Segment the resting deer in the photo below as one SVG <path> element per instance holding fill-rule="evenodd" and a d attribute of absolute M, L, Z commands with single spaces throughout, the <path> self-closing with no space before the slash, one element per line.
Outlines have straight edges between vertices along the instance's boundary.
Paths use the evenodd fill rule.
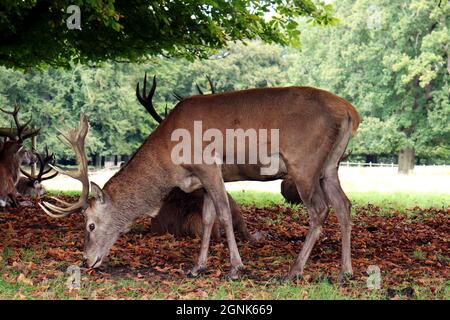
<path fill-rule="evenodd" d="M 200 236 L 202 233 L 202 213 L 203 199 L 205 191 L 204 189 L 190 193 L 186 193 L 178 188 L 174 188 L 164 200 L 164 203 L 156 217 L 152 220 L 151 227 L 151 231 L 157 234 L 169 233 L 178 236 Z M 145 73 L 144 80 L 143 91 L 141 95 L 138 82 L 136 89 L 136 97 L 141 104 L 153 118 L 156 122 L 161 123 L 163 119 L 158 114 L 153 105 L 153 98 L 156 88 L 156 75 L 153 79 L 153 83 L 148 94 L 146 93 L 147 81 L 147 76 Z M 230 194 L 227 194 L 229 200 L 234 229 L 245 240 L 250 240 L 253 238 L 248 231 L 246 224 L 237 205 L 232 198 Z M 214 238 L 218 239 L 221 232 L 220 223 L 217 216 L 213 229 Z M 214 92 L 214 86 L 212 80 L 207 76 L 212 92 Z M 199 86 L 197 85 L 199 93 L 203 94 Z"/>
<path fill-rule="evenodd" d="M 160 235 L 167 233 L 173 234 L 175 236 L 196 236 L 201 237 L 203 233 L 202 212 L 205 190 L 201 189 L 195 191 L 191 193 L 186 193 L 178 188 L 172 190 L 164 201 L 162 206 L 157 216 L 151 221 L 150 232 Z M 238 206 L 231 196 L 228 195 L 233 224 L 233 228 L 240 237 L 244 240 L 256 240 L 249 232 Z M 216 219 L 212 228 L 212 237 L 217 240 L 221 238 L 223 230 L 219 220 Z"/>
<path fill-rule="evenodd" d="M 0 154 L 0 207 L 4 207 L 11 202 L 13 206 L 18 206 L 16 185 L 20 175 L 20 169 L 21 165 L 29 165 L 36 162 L 37 159 L 33 152 L 26 149 L 23 145 L 24 140 L 38 134 L 39 130 L 38 129 L 28 130 L 27 127 L 32 120 L 32 117 L 24 124 L 20 123 L 18 115 L 20 108 L 17 104 L 12 112 L 0 108 L 0 111 L 12 116 L 16 127 L 16 133 L 12 130 L 0 130 L 0 136 L 6 137 L 1 149 Z"/>
<path fill-rule="evenodd" d="M 94 198 L 88 202 L 89 186 L 86 157 L 81 157 L 88 128 L 87 119 L 83 116 L 78 130 L 72 131 L 66 136 L 70 144 L 76 149 L 81 169 L 73 176 L 82 181 L 83 189 L 79 201 L 72 205 L 65 203 L 61 207 L 45 202 L 41 206 L 49 215 L 61 217 L 83 208 L 86 219 L 85 255 L 88 267 L 96 268 L 100 266 L 121 233 L 126 232 L 137 217 L 145 215 L 155 217 L 161 208 L 163 201 L 173 188 L 177 187 L 188 193 L 204 187 L 206 191 L 203 203 L 203 232 L 200 254 L 191 274 L 195 276 L 206 267 L 210 237 L 216 214 L 224 226 L 230 253 L 231 278 L 236 278 L 243 266 L 234 235 L 229 204 L 223 181 L 254 180 L 268 181 L 281 178 L 289 174 L 293 179 L 310 216 L 310 228 L 302 249 L 296 261 L 289 271 L 288 279 L 302 274 L 307 260 L 320 234 L 330 206 L 334 208 L 340 224 L 342 233 L 342 264 L 341 277 L 352 273 L 350 246 L 350 202 L 341 188 L 338 175 L 339 162 L 351 137 L 357 130 L 360 120 L 357 110 L 346 100 L 326 91 L 309 87 L 288 87 L 284 88 L 261 88 L 217 94 L 192 96 L 178 103 L 159 126 L 154 130 L 128 163 L 109 180 L 102 189 L 94 183 L 90 183 Z M 225 143 L 220 149 L 217 143 L 214 152 L 210 149 L 211 143 L 204 135 L 210 129 L 218 136 L 225 136 L 228 129 L 257 130 L 262 133 L 271 130 L 279 135 L 267 135 L 262 147 L 268 150 L 269 163 L 258 154 L 256 164 L 238 163 L 230 161 L 255 156 L 251 152 L 253 145 L 246 143 L 227 148 Z M 189 136 L 196 138 L 198 131 L 203 134 L 203 139 L 189 144 L 192 162 L 177 153 L 182 139 L 177 135 L 182 132 L 188 136 L 182 142 L 189 142 Z M 204 160 L 205 148 L 214 154 L 213 162 Z M 275 164 L 276 171 L 262 170 Z M 201 120 L 200 131 L 198 124 Z"/>
<path fill-rule="evenodd" d="M 42 182 L 46 180 L 52 179 L 58 175 L 58 172 L 52 172 L 53 170 L 49 165 L 54 163 L 54 158 L 53 154 L 49 155 L 47 146 L 46 146 L 44 156 L 36 154 L 39 164 L 39 170 L 37 176 L 22 169 L 20 170 L 23 175 L 19 179 L 16 185 L 16 188 L 19 194 L 23 196 L 29 196 L 35 198 L 40 197 L 44 195 L 46 191 L 44 186 L 43 186 Z"/>

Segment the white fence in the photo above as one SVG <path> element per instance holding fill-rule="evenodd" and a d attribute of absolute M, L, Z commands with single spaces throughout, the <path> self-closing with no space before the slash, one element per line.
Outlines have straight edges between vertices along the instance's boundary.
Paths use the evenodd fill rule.
<path fill-rule="evenodd" d="M 389 167 L 394 168 L 398 167 L 398 164 L 392 163 L 376 163 L 368 162 L 370 163 L 358 162 L 352 162 L 344 161 L 346 162 L 341 162 L 340 166 L 351 167 Z M 421 168 L 429 167 L 445 169 L 449 169 L 450 165 L 415 165 L 415 168 Z"/>

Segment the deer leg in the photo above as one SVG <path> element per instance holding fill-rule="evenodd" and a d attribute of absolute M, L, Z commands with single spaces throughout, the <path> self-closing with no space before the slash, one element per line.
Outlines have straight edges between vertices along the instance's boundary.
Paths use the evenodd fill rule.
<path fill-rule="evenodd" d="M 206 269 L 206 265 L 211 234 L 212 229 L 215 221 L 216 215 L 216 211 L 214 207 L 214 204 L 210 196 L 205 192 L 203 203 L 202 216 L 203 229 L 201 247 L 200 252 L 197 263 L 190 272 L 190 275 L 195 277 Z"/>
<path fill-rule="evenodd" d="M 231 265 L 230 276 L 231 279 L 237 279 L 239 276 L 239 270 L 243 268 L 242 260 L 240 256 L 235 238 L 233 227 L 232 218 L 231 214 L 228 200 L 224 185 L 222 182 L 222 187 L 218 190 L 216 189 L 209 191 L 214 202 L 214 204 L 219 215 L 219 219 L 221 223 L 224 227 L 230 253 L 230 261 Z"/>
<path fill-rule="evenodd" d="M 350 216 L 351 208 L 351 203 L 341 188 L 336 167 L 336 170 L 331 170 L 325 173 L 323 180 L 323 186 L 329 203 L 336 213 L 340 224 L 342 239 L 342 266 L 341 272 L 338 278 L 338 282 L 343 282 L 347 278 L 352 276 L 353 274 L 351 259 L 351 220 Z"/>
<path fill-rule="evenodd" d="M 294 277 L 303 275 L 304 267 L 310 255 L 312 250 L 322 231 L 322 225 L 328 215 L 329 210 L 324 193 L 319 183 L 317 183 L 313 193 L 309 200 L 304 201 L 309 213 L 309 223 L 310 227 L 304 244 L 300 253 L 290 270 L 287 276 L 287 279 L 293 279 Z M 302 184 L 296 181 L 297 189 L 299 190 L 299 194 L 302 195 L 302 199 L 308 199 L 307 194 L 302 187 Z"/>
<path fill-rule="evenodd" d="M 10 195 L 9 193 L 9 197 L 10 199 L 12 204 L 10 205 L 15 208 L 19 206 L 19 203 L 15 194 L 11 193 Z"/>
<path fill-rule="evenodd" d="M 231 264 L 230 279 L 237 279 L 239 274 L 239 270 L 243 268 L 242 261 L 238 249 L 233 229 L 232 217 L 227 194 L 225 188 L 220 167 L 215 165 L 204 167 L 197 167 L 195 170 L 197 176 L 201 181 L 203 186 L 213 201 L 216 212 L 218 215 L 221 223 L 224 227 L 230 253 L 230 262 Z"/>

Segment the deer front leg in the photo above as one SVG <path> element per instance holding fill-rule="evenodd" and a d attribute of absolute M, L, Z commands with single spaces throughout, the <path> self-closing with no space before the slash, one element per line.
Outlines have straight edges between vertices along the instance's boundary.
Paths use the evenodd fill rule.
<path fill-rule="evenodd" d="M 222 225 L 224 226 L 227 239 L 228 245 L 230 252 L 230 261 L 231 265 L 230 276 L 231 279 L 237 279 L 239 276 L 239 271 L 243 268 L 243 264 L 239 253 L 234 233 L 231 213 L 227 196 L 223 182 L 222 181 L 222 185 L 217 187 L 210 190 L 207 189 L 212 199 Z"/>
<path fill-rule="evenodd" d="M 212 201 L 214 205 L 215 210 L 218 215 L 222 225 L 224 226 L 230 253 L 230 262 L 231 264 L 230 279 L 237 279 L 239 275 L 239 270 L 243 268 L 242 260 L 239 253 L 233 229 L 232 217 L 227 194 L 222 176 L 220 167 L 216 165 L 212 165 L 210 166 L 203 166 L 195 168 L 196 174 Z"/>
<path fill-rule="evenodd" d="M 198 274 L 203 272 L 206 268 L 207 259 L 209 246 L 211 235 L 212 228 L 214 224 L 216 216 L 216 211 L 214 207 L 214 204 L 210 196 L 205 192 L 203 203 L 202 216 L 203 229 L 201 246 L 200 253 L 198 259 L 197 265 L 194 266 L 189 275 L 194 277 L 198 276 Z"/>

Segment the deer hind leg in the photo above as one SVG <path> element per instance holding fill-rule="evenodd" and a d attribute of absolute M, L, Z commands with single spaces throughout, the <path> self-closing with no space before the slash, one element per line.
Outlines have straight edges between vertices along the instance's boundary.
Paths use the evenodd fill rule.
<path fill-rule="evenodd" d="M 326 195 L 328 203 L 335 211 L 340 225 L 342 237 L 342 268 L 338 279 L 340 283 L 353 274 L 351 259 L 351 219 L 350 215 L 351 211 L 351 203 L 345 194 L 340 184 L 338 173 L 339 161 L 344 153 L 351 135 L 351 122 L 349 122 L 347 127 L 344 125 L 341 131 L 340 138 L 334 147 L 328 159 L 323 171 L 322 185 Z"/>
<path fill-rule="evenodd" d="M 353 274 L 351 259 L 351 220 L 350 216 L 351 208 L 351 204 L 348 198 L 347 198 L 340 185 L 336 168 L 335 173 L 330 172 L 326 174 L 323 179 L 323 185 L 328 200 L 332 208 L 333 208 L 337 215 L 340 226 L 342 237 L 342 253 L 341 260 L 342 258 L 341 272 L 338 279 L 339 282 L 343 282 L 345 279 Z"/>
<path fill-rule="evenodd" d="M 309 214 L 309 223 L 310 227 L 302 249 L 295 262 L 288 273 L 287 279 L 291 279 L 297 276 L 301 276 L 303 274 L 304 268 L 313 248 L 321 233 L 323 223 L 328 215 L 329 209 L 326 200 L 325 194 L 320 185 L 319 181 L 309 183 L 293 175 L 293 178 L 296 184 L 299 193 L 302 199 L 304 199 L 304 203 L 308 210 Z"/>
<path fill-rule="evenodd" d="M 216 211 L 211 197 L 205 192 L 203 203 L 202 216 L 202 220 L 203 226 L 201 247 L 200 252 L 197 263 L 190 272 L 190 275 L 195 277 L 206 269 L 207 258 L 212 229 L 215 222 L 216 216 Z"/>

